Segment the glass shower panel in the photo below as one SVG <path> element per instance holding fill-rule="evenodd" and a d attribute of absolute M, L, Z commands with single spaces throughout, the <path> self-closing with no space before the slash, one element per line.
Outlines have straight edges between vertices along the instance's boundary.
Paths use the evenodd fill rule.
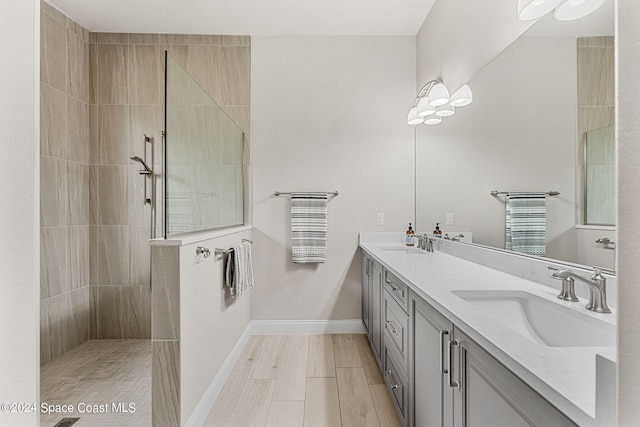
<path fill-rule="evenodd" d="M 231 119 L 172 57 L 166 53 L 165 151 L 165 237 L 172 235 L 244 224 L 244 200 L 243 163 L 244 133 Z"/>
<path fill-rule="evenodd" d="M 586 180 L 586 192 L 585 196 L 586 206 L 585 224 L 598 225 L 615 225 L 615 126 L 613 125 L 591 131 L 586 133 L 586 160 L 585 164 Z"/>

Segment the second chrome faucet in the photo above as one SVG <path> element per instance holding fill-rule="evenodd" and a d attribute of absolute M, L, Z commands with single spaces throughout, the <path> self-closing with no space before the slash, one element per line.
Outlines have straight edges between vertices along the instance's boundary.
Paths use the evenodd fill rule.
<path fill-rule="evenodd" d="M 589 286 L 590 296 L 589 303 L 584 307 L 590 310 L 599 313 L 611 313 L 606 301 L 606 278 L 602 275 L 603 269 L 598 267 L 593 268 L 594 274 L 588 279 L 574 273 L 569 270 L 549 267 L 553 272 L 551 277 L 555 279 L 562 280 L 562 289 L 558 297 L 559 299 L 576 302 L 578 299 L 575 294 L 574 287 L 575 280 L 581 281 Z"/>

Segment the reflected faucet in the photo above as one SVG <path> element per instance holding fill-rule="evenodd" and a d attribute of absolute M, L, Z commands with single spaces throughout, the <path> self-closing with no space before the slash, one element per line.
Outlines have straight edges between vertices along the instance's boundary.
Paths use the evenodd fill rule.
<path fill-rule="evenodd" d="M 139 173 L 145 175 L 149 175 L 153 173 L 151 169 L 141 157 L 137 156 L 130 156 L 130 159 L 134 161 L 139 162 L 144 168 L 144 170 L 140 170 Z"/>
<path fill-rule="evenodd" d="M 590 298 L 589 303 L 584 307 L 590 310 L 599 313 L 611 313 L 611 310 L 608 308 L 606 300 L 606 280 L 602 273 L 602 268 L 594 267 L 594 274 L 590 278 L 590 280 L 576 274 L 568 270 L 556 270 L 550 277 L 563 280 L 563 285 L 565 280 L 569 283 L 573 284 L 570 279 L 582 281 L 589 286 L 590 294 Z"/>

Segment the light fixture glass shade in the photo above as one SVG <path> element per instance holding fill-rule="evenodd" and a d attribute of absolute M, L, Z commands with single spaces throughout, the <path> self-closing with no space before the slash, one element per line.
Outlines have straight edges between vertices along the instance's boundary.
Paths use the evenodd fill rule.
<path fill-rule="evenodd" d="M 445 104 L 441 106 L 436 110 L 435 115 L 441 117 L 447 117 L 451 116 L 455 114 L 455 107 L 454 107 L 449 104 Z"/>
<path fill-rule="evenodd" d="M 563 1 L 561 0 L 518 0 L 518 16 L 521 21 L 528 21 L 536 19 L 550 12 Z"/>
<path fill-rule="evenodd" d="M 410 125 L 417 125 L 423 123 L 423 118 L 419 117 L 417 114 L 417 109 L 416 107 L 412 107 L 409 111 L 408 115 L 407 122 Z"/>
<path fill-rule="evenodd" d="M 441 123 L 442 121 L 442 117 L 435 115 L 430 115 L 432 116 L 428 116 L 424 121 L 424 124 L 429 125 L 436 125 Z"/>
<path fill-rule="evenodd" d="M 567 21 L 581 18 L 591 13 L 597 9 L 603 4 L 605 0 L 566 0 L 557 7 L 554 13 L 555 18 L 561 21 Z"/>
<path fill-rule="evenodd" d="M 419 101 L 416 108 L 417 108 L 417 115 L 420 117 L 424 117 L 432 114 L 436 111 L 436 107 L 431 107 L 428 103 L 428 97 L 424 97 L 419 100 Z"/>
<path fill-rule="evenodd" d="M 450 105 L 454 107 L 460 107 L 468 105 L 472 103 L 473 99 L 472 92 L 469 86 L 466 84 L 461 87 L 451 96 L 450 101 Z"/>
<path fill-rule="evenodd" d="M 442 83 L 438 83 L 432 87 L 429 93 L 428 98 L 428 105 L 435 107 L 445 104 L 449 102 L 449 92 L 446 86 Z"/>

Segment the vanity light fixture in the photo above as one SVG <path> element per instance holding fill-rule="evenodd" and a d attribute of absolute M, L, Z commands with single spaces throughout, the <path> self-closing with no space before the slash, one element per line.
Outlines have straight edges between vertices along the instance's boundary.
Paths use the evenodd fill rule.
<path fill-rule="evenodd" d="M 449 98 L 450 94 L 446 86 L 441 82 L 434 85 L 431 89 L 428 95 L 428 105 L 433 107 L 437 107 L 445 104 L 449 102 Z"/>
<path fill-rule="evenodd" d="M 440 124 L 442 121 L 442 117 L 434 114 L 434 115 L 429 116 L 424 120 L 424 124 L 429 125 L 433 125 Z"/>
<path fill-rule="evenodd" d="M 520 20 L 525 21 L 537 19 L 552 11 L 557 6 L 563 1 L 561 0 L 518 0 L 518 16 Z"/>
<path fill-rule="evenodd" d="M 421 124 L 434 125 L 442 122 L 442 117 L 448 117 L 454 115 L 456 107 L 462 107 L 470 104 L 473 99 L 470 87 L 466 84 L 461 87 L 450 97 L 449 90 L 439 78 L 438 80 L 433 80 L 424 85 L 418 94 L 413 107 L 409 111 L 407 121 L 408 125 L 416 125 Z"/>
<path fill-rule="evenodd" d="M 554 16 L 557 20 L 564 21 L 579 19 L 591 13 L 597 9 L 603 4 L 605 0 L 566 0 L 555 9 Z"/>
<path fill-rule="evenodd" d="M 455 114 L 455 107 L 451 106 L 449 102 L 437 108 L 435 115 L 441 117 L 449 117 Z"/>
<path fill-rule="evenodd" d="M 450 105 L 454 107 L 460 107 L 468 105 L 472 102 L 473 99 L 472 92 L 469 86 L 466 84 L 460 88 L 451 96 L 450 101 Z"/>
<path fill-rule="evenodd" d="M 409 125 L 417 125 L 423 123 L 424 119 L 423 118 L 418 116 L 417 109 L 417 107 L 412 107 L 409 111 L 407 121 Z"/>
<path fill-rule="evenodd" d="M 591 13 L 600 7 L 606 0 L 518 0 L 518 16 L 521 21 L 528 21 L 536 19 L 541 17 L 555 9 L 554 16 L 557 20 L 564 21 L 579 19 Z"/>

